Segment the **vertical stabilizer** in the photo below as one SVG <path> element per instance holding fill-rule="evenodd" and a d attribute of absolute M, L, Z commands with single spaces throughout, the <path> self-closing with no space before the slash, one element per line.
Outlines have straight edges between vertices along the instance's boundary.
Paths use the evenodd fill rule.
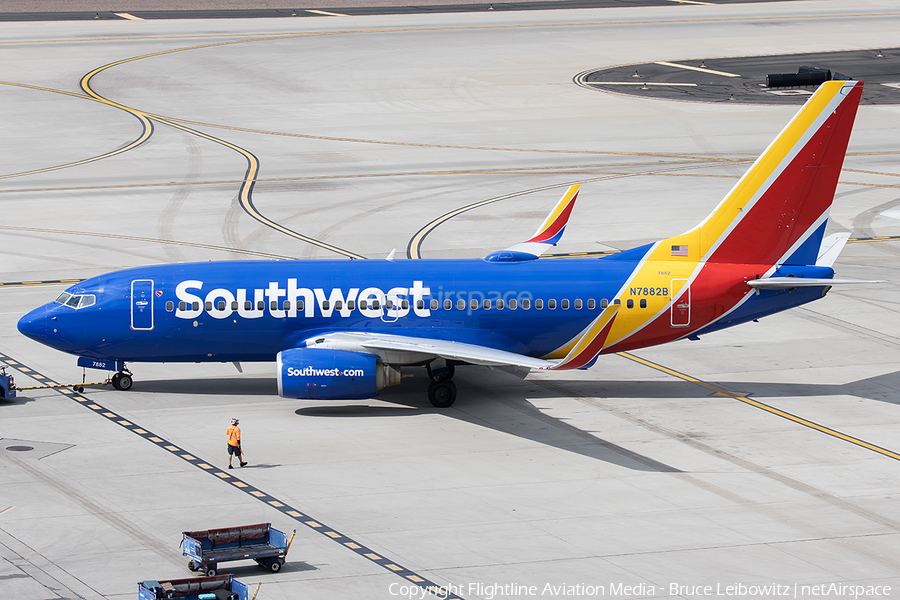
<path fill-rule="evenodd" d="M 700 254 L 706 261 L 722 263 L 788 264 L 815 265 L 859 102 L 863 84 L 855 81 L 830 81 L 822 85 L 703 223 L 695 231 L 699 236 Z"/>

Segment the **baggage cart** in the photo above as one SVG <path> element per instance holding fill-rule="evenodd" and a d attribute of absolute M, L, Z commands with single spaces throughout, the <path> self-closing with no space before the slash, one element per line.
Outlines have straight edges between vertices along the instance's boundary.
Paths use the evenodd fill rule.
<path fill-rule="evenodd" d="M 233 578 L 230 574 L 211 577 L 203 577 L 165 581 L 149 580 L 138 583 L 139 600 L 161 600 L 165 599 L 188 600 L 248 600 L 248 590 L 246 585 Z"/>
<path fill-rule="evenodd" d="M 296 531 L 295 529 L 288 540 L 285 533 L 271 527 L 270 522 L 252 525 L 215 529 L 183 532 L 182 548 L 184 556 L 189 556 L 188 567 L 191 571 L 202 571 L 211 576 L 217 573 L 219 563 L 223 562 L 248 559 L 255 560 L 260 567 L 275 572 L 280 571 Z"/>

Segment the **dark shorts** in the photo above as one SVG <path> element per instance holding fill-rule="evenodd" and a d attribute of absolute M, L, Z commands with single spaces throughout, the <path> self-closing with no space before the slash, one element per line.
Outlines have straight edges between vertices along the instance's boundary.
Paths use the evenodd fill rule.
<path fill-rule="evenodd" d="M 241 454 L 240 446 L 233 446 L 229 444 L 227 446 L 229 455 L 240 456 Z"/>

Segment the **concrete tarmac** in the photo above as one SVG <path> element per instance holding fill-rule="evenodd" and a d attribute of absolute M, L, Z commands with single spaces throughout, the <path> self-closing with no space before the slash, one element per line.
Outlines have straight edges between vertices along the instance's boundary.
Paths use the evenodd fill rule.
<path fill-rule="evenodd" d="M 135 364 L 131 392 L 100 388 L 27 390 L 0 407 L 0 599 L 136 598 L 136 581 L 192 577 L 178 548 L 182 531 L 263 522 L 297 534 L 283 571 L 272 574 L 244 561 L 220 569 L 259 589 L 258 600 L 421 597 L 429 581 L 462 598 L 578 598 L 825 597 L 900 598 L 900 320 L 896 268 L 900 247 L 900 111 L 896 105 L 861 106 L 831 216 L 830 231 L 851 231 L 854 239 L 835 264 L 839 277 L 888 280 L 884 284 L 836 289 L 814 304 L 709 336 L 603 359 L 589 371 L 533 374 L 472 366 L 457 369 L 458 401 L 449 410 L 432 409 L 420 369 L 373 400 L 330 402 L 279 399 L 271 364 L 188 364 Z M 135 265 L 259 257 L 332 258 L 363 256 L 479 257 L 527 238 L 571 182 L 585 183 L 559 252 L 624 249 L 685 231 L 704 218 L 795 113 L 797 107 L 668 101 L 600 92 L 577 86 L 572 78 L 589 69 L 650 62 L 896 47 L 900 11 L 892 1 L 805 2 L 307 19 L 2 23 L 0 113 L 4 136 L 0 157 L 0 362 L 12 365 L 19 386 L 82 381 L 74 359 L 29 341 L 14 328 L 20 315 L 60 294 L 68 281 Z M 231 417 L 240 417 L 249 467 L 227 470 L 224 433 Z M 256 173 L 252 212 L 239 203 L 247 172 Z M 442 214 L 490 199 L 496 200 L 428 228 Z"/>

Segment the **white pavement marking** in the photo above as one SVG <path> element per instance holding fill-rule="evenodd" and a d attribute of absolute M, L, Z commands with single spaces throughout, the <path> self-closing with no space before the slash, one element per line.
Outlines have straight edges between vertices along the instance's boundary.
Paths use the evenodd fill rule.
<path fill-rule="evenodd" d="M 740 75 L 710 69 L 702 67 L 697 67 L 685 65 L 664 61 L 656 61 L 655 64 L 690 70 L 707 73 L 729 77 L 740 77 Z"/>
<path fill-rule="evenodd" d="M 687 86 L 696 87 L 697 83 L 676 83 L 654 82 L 604 82 L 586 82 L 591 85 L 635 85 L 658 86 Z"/>
<path fill-rule="evenodd" d="M 708 2 L 703 2 L 695 0 L 669 0 L 669 1 L 678 3 L 682 3 L 698 5 L 716 5 L 716 3 Z"/>
<path fill-rule="evenodd" d="M 345 17 L 349 16 L 349 15 L 318 10 L 306 9 L 305 12 L 312 13 L 329 16 Z"/>
<path fill-rule="evenodd" d="M 128 20 L 136 20 L 141 21 L 145 19 L 138 17 L 137 17 L 128 13 L 114 13 L 115 15 Z"/>

